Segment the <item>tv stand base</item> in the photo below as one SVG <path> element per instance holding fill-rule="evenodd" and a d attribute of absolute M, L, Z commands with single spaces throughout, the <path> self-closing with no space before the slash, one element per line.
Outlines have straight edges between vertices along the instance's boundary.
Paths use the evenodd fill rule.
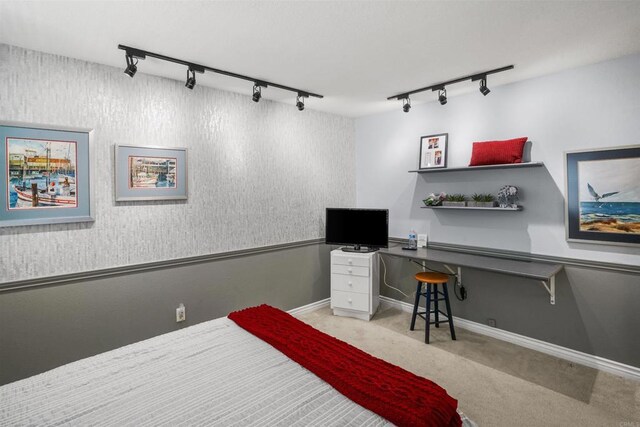
<path fill-rule="evenodd" d="M 374 248 L 364 247 L 366 248 L 358 247 L 344 247 L 340 249 L 344 252 L 359 253 L 368 253 L 375 252 L 379 249 L 378 248 Z"/>

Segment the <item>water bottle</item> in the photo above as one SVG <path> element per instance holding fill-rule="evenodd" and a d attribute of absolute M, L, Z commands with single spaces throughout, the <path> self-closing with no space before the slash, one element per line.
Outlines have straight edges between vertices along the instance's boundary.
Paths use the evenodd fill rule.
<path fill-rule="evenodd" d="M 409 248 L 413 249 L 417 249 L 417 235 L 415 231 L 416 230 L 411 230 L 409 234 L 408 244 Z"/>

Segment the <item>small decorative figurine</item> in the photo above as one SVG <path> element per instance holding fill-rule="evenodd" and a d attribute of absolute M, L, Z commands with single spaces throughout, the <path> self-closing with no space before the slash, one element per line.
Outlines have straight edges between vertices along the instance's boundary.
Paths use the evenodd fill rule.
<path fill-rule="evenodd" d="M 500 208 L 517 208 L 518 196 L 518 188 L 510 185 L 506 185 L 499 190 L 497 197 Z"/>

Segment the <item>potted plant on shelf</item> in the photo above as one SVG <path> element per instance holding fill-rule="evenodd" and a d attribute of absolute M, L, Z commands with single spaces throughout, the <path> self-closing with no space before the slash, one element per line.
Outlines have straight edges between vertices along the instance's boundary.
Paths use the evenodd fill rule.
<path fill-rule="evenodd" d="M 447 206 L 464 207 L 466 206 L 465 195 L 461 194 L 454 194 L 450 195 L 447 195 L 445 200 L 443 202 L 443 206 Z"/>
<path fill-rule="evenodd" d="M 442 192 L 437 195 L 433 193 L 432 193 L 426 197 L 423 201 L 426 207 L 440 206 L 447 196 L 444 192 Z"/>
<path fill-rule="evenodd" d="M 491 194 L 479 194 L 477 193 L 472 195 L 472 201 L 467 202 L 467 206 L 472 207 L 481 207 L 488 208 L 496 206 L 495 197 Z"/>

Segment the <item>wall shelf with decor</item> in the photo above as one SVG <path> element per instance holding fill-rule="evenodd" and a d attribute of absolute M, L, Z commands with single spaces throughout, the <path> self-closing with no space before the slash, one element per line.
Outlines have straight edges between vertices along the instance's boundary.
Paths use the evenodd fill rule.
<path fill-rule="evenodd" d="M 504 169 L 516 169 L 536 167 L 543 167 L 545 163 L 541 162 L 526 162 L 524 163 L 517 163 L 505 164 L 493 165 L 471 166 L 464 167 L 442 168 L 421 169 L 417 170 L 413 170 L 407 171 L 410 173 L 417 173 L 421 174 L 426 173 L 449 172 L 481 170 Z"/>
<path fill-rule="evenodd" d="M 472 210 L 495 211 L 512 211 L 510 212 L 518 211 L 522 211 L 523 207 L 518 205 L 517 208 L 510 207 L 506 208 L 496 207 L 486 207 L 464 206 L 423 206 L 422 209 L 436 209 L 440 210 L 440 209 L 444 210 L 448 209 L 459 210 Z"/>

